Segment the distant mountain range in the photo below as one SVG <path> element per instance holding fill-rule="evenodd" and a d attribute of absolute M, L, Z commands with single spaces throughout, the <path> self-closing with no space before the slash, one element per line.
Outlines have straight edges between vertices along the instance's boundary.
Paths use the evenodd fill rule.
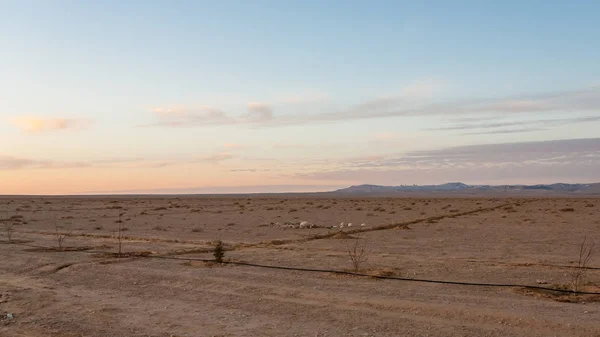
<path fill-rule="evenodd" d="M 461 182 L 453 182 L 437 185 L 407 185 L 393 186 L 371 185 L 358 185 L 334 191 L 332 193 L 347 194 L 392 194 L 414 192 L 430 193 L 430 192 L 458 194 L 471 194 L 492 193 L 543 194 L 584 194 L 588 195 L 592 194 L 600 194 L 600 183 L 582 184 L 571 184 L 561 183 L 549 184 L 527 185 L 468 185 Z"/>

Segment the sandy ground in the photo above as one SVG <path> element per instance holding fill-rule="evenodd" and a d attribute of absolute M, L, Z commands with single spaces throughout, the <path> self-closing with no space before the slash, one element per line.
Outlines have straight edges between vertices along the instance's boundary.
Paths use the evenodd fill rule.
<path fill-rule="evenodd" d="M 259 264 L 320 269 L 351 270 L 347 249 L 356 241 L 346 237 L 360 237 L 368 246 L 368 260 L 361 265 L 361 273 L 450 281 L 519 284 L 552 287 L 569 286 L 569 275 L 584 237 L 595 242 L 600 250 L 600 199 L 375 198 L 305 198 L 293 196 L 237 198 L 179 197 L 0 198 L 0 219 L 18 219 L 10 244 L 3 235 L 0 245 L 0 336 L 179 336 L 600 336 L 600 295 L 573 296 L 511 287 L 486 287 L 398 281 L 325 273 L 271 269 L 234 265 L 215 265 L 186 259 L 211 259 L 212 243 L 220 237 L 228 249 L 225 259 Z M 123 252 L 145 254 L 150 257 L 114 258 L 118 246 L 114 235 L 123 220 Z M 585 291 L 600 292 L 600 269 L 590 269 L 586 278 Z M 71 233 L 64 241 L 65 251 L 56 251 L 56 231 Z M 600 251 L 591 259 L 591 266 L 600 268 Z M 303 220 L 318 228 L 292 228 Z M 346 234 L 340 235 L 340 222 L 353 224 L 342 229 Z"/>

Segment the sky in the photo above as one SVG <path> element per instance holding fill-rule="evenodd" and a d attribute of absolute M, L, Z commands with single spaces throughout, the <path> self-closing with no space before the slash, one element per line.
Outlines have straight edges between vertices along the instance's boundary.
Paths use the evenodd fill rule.
<path fill-rule="evenodd" d="M 360 184 L 433 184 L 458 181 L 474 184 L 600 183 L 600 25 L 597 20 L 599 1 L 226 1 L 0 1 L 0 194 L 190 193 L 323 191 Z"/>

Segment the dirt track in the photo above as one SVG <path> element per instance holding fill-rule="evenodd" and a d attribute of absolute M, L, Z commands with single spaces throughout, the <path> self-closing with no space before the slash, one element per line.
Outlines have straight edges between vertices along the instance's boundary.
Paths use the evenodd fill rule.
<path fill-rule="evenodd" d="M 225 254 L 230 260 L 272 265 L 343 270 L 351 267 L 346 248 L 351 240 L 339 240 L 339 222 L 353 223 L 342 230 L 346 233 L 358 232 L 369 243 L 370 255 L 363 267 L 365 273 L 443 280 L 554 286 L 569 285 L 568 268 L 577 257 L 578 246 L 585 237 L 600 243 L 600 203 L 598 199 L 445 199 L 373 198 L 369 199 L 269 198 L 60 198 L 0 199 L 0 218 L 23 216 L 12 239 L 30 242 L 18 244 L 0 244 L 0 313 L 13 313 L 14 319 L 0 319 L 0 336 L 399 336 L 600 336 L 600 296 L 560 296 L 514 289 L 431 284 L 316 273 L 264 269 L 232 265 L 218 266 L 203 263 L 140 257 L 116 259 L 96 252 L 116 252 L 114 233 L 120 213 L 125 225 L 123 251 L 184 258 L 210 258 L 211 243 L 219 237 L 232 249 Z M 93 251 L 41 251 L 30 246 L 56 247 L 54 233 L 58 225 L 61 231 L 72 230 L 65 245 L 89 248 Z M 585 291 L 600 292 L 600 270 L 589 270 Z M 320 228 L 287 228 L 285 222 L 297 224 L 305 220 Z M 590 264 L 598 268 L 599 254 Z"/>

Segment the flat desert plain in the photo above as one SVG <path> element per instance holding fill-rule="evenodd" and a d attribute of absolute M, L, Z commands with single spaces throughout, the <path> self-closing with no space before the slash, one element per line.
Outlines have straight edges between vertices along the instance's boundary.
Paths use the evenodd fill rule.
<path fill-rule="evenodd" d="M 0 197 L 0 216 L 3 220 L 0 247 L 0 336 L 64 337 L 143 336 L 462 336 L 600 336 L 600 295 L 570 295 L 541 289 L 419 282 L 372 277 L 379 276 L 487 284 L 526 285 L 569 290 L 583 240 L 598 243 L 579 290 L 600 293 L 600 201 L 593 198 L 373 198 L 282 195 L 239 197 L 178 196 L 50 197 Z M 371 277 L 298 270 L 294 268 L 348 271 L 354 270 L 347 250 L 357 243 L 367 248 L 358 271 Z M 219 264 L 201 261 L 214 258 L 211 252 L 218 238 L 225 244 L 225 261 L 293 268 L 286 270 L 236 264 Z M 13 228 L 10 242 L 6 236 L 9 226 Z M 118 256 L 119 234 L 122 254 Z"/>

